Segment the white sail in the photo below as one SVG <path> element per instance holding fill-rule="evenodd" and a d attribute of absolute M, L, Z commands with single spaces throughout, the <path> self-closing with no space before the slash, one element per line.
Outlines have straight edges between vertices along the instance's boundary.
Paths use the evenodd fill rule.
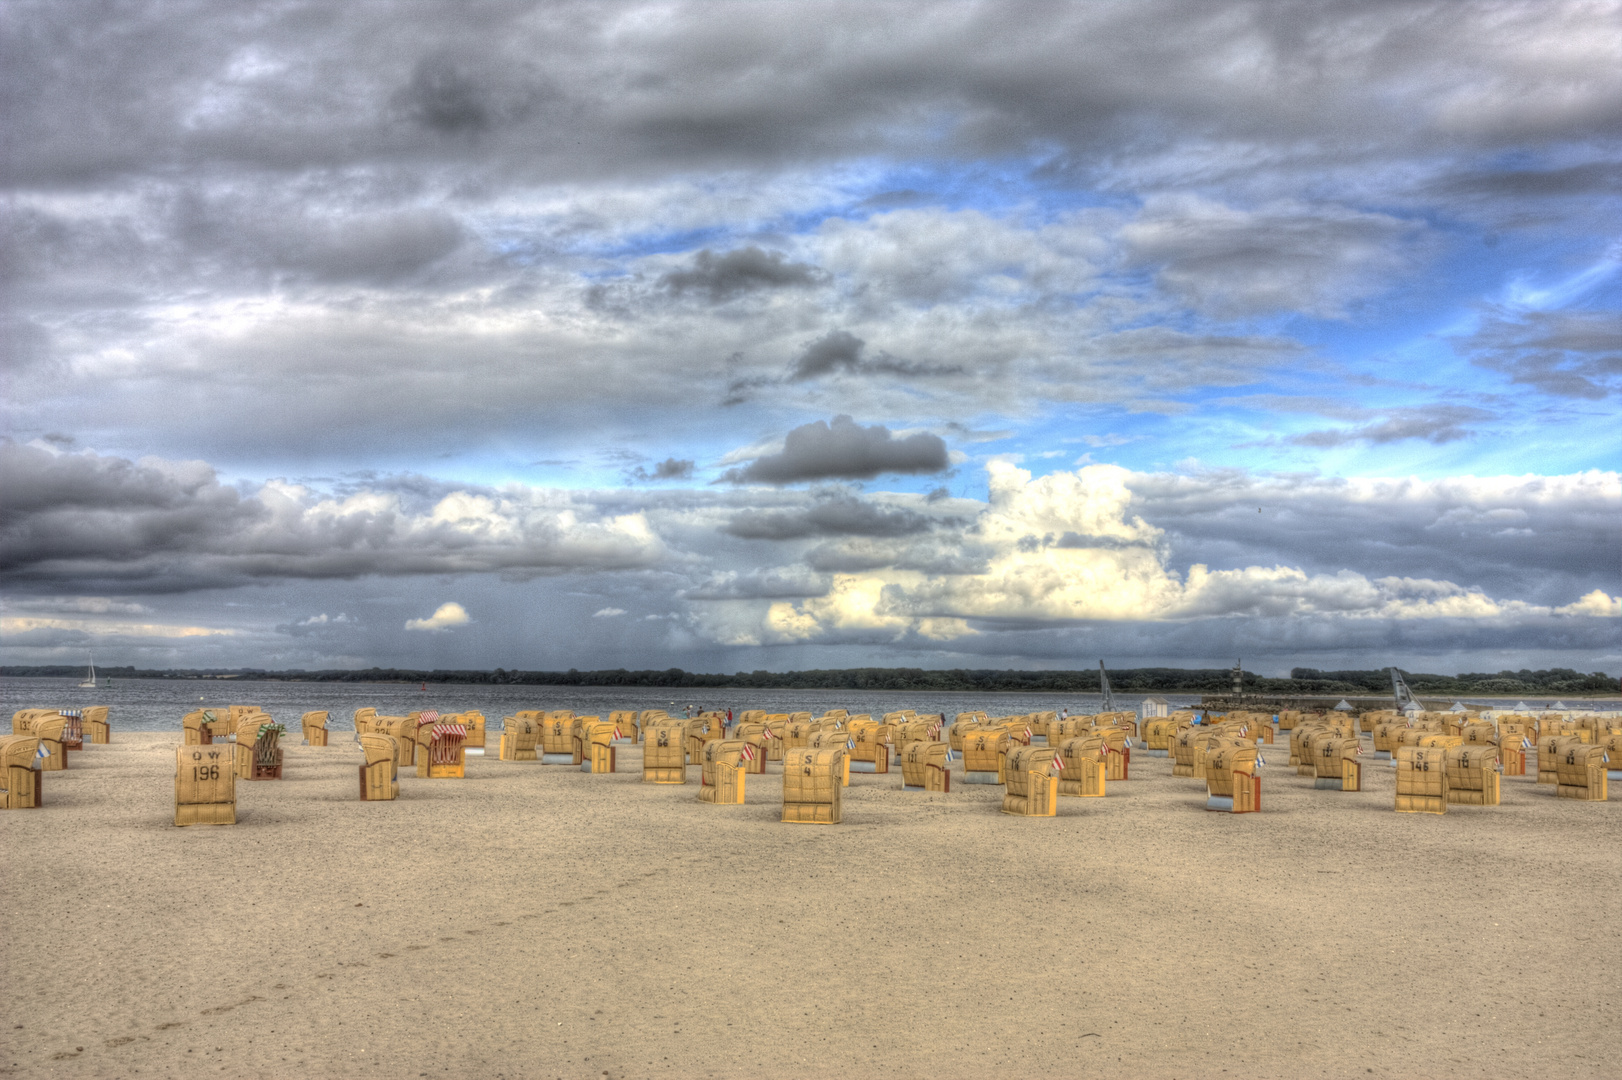
<path fill-rule="evenodd" d="M 89 664 L 87 675 L 85 680 L 79 684 L 79 688 L 85 688 L 94 689 L 97 685 L 93 659 L 91 656 Z"/>

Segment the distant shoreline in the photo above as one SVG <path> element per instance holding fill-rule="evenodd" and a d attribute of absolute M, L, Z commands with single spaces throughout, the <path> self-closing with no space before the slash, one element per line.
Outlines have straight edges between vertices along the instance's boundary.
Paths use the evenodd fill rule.
<path fill-rule="evenodd" d="M 102 668 L 102 679 L 130 680 L 469 685 L 516 685 L 540 687 L 691 690 L 824 690 L 881 693 L 1038 693 L 1101 693 L 1098 670 L 1038 671 L 967 669 L 858 668 L 785 672 L 691 673 L 683 670 L 507 671 L 373 669 L 309 671 Z M 1622 696 L 1622 686 L 1608 674 L 1553 671 L 1502 673 L 1471 678 L 1403 672 L 1414 694 L 1430 697 L 1606 699 Z M 1309 678 L 1265 678 L 1244 672 L 1242 693 L 1247 697 L 1387 696 L 1390 692 L 1389 678 L 1384 671 L 1319 673 L 1310 669 L 1296 669 Z M 1112 690 L 1122 694 L 1232 695 L 1232 669 L 1124 668 L 1108 672 Z M 64 665 L 0 666 L 0 678 L 82 678 L 82 669 Z"/>

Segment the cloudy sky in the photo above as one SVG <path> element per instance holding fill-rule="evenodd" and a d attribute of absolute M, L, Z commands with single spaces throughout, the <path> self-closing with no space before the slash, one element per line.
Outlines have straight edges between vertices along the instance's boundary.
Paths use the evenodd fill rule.
<path fill-rule="evenodd" d="M 1253 670 L 1388 665 L 1446 672 L 1559 665 L 1622 673 L 1622 234 L 1622 9 L 1616 2 L 746 4 L 8 3 L 0 11 L 4 440 L 0 445 L 0 662 L 160 666 L 792 669 L 823 666 L 1245 665 Z"/>

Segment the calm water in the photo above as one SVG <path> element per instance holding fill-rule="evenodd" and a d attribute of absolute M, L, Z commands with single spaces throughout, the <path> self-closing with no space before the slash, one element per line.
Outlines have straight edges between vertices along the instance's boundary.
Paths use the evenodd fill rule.
<path fill-rule="evenodd" d="M 331 730 L 351 730 L 354 711 L 369 706 L 388 716 L 431 707 L 443 713 L 477 710 L 493 722 L 520 709 L 568 709 L 584 715 L 604 715 L 611 710 L 664 708 L 676 715 L 687 705 L 739 711 L 750 708 L 780 713 L 808 711 L 818 715 L 832 708 L 877 715 L 906 708 L 947 715 L 976 710 L 999 715 L 1068 708 L 1072 714 L 1098 711 L 1099 695 L 872 692 L 833 690 L 717 690 L 672 692 L 668 689 L 429 684 L 427 690 L 398 683 L 335 683 L 227 680 L 115 680 L 111 687 L 80 690 L 73 679 L 9 678 L 0 680 L 0 716 L 25 708 L 109 706 L 113 731 L 180 731 L 182 715 L 197 708 L 222 708 L 231 704 L 259 705 L 278 720 L 293 726 L 305 711 L 327 710 Z M 1136 710 L 1145 695 L 1116 694 L 1117 708 Z M 1179 707 L 1198 705 L 1198 695 L 1160 695 Z"/>

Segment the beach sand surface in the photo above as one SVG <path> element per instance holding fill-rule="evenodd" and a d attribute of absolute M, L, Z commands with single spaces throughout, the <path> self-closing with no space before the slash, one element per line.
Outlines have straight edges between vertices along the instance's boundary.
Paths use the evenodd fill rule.
<path fill-rule="evenodd" d="M 1171 777 L 1167 759 L 1140 757 L 1104 799 L 1063 799 L 1056 819 L 1021 819 L 998 813 L 1002 789 L 955 784 L 950 795 L 902 792 L 899 775 L 853 775 L 842 826 L 780 824 L 781 768 L 748 779 L 746 806 L 701 805 L 696 767 L 687 786 L 642 785 L 639 748 L 621 747 L 616 775 L 495 759 L 470 756 L 465 780 L 424 780 L 403 769 L 397 802 L 359 802 L 356 748 L 287 746 L 283 781 L 239 782 L 236 826 L 172 827 L 173 735 L 114 733 L 114 743 L 72 754 L 69 771 L 45 774 L 43 809 L 0 813 L 0 909 L 7 932 L 0 1075 L 8 1076 L 931 1077 L 1619 1077 L 1622 1012 L 1622 806 L 1561 801 L 1532 778 L 1505 778 L 1502 807 L 1453 807 L 1444 817 L 1393 813 L 1393 770 L 1367 760 L 1364 793 L 1319 792 L 1270 748 L 1260 815 L 1206 813 L 1203 782 Z"/>

